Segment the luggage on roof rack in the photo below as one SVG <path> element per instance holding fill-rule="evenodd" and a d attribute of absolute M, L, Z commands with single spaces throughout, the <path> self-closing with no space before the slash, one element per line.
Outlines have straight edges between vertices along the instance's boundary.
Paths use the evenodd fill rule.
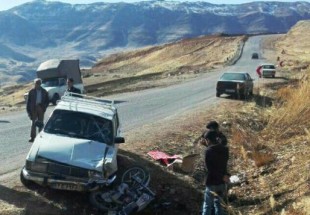
<path fill-rule="evenodd" d="M 114 107 L 114 100 L 110 100 L 97 97 L 90 96 L 82 94 L 80 94 L 69 92 L 64 92 L 66 93 L 62 96 L 60 101 L 75 102 L 91 104 L 93 104 L 107 107 L 108 108 Z"/>

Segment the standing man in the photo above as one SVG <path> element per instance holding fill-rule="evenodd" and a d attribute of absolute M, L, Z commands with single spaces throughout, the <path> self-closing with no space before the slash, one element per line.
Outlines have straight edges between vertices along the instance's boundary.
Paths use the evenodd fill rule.
<path fill-rule="evenodd" d="M 261 65 L 257 67 L 256 72 L 260 79 L 262 77 L 262 73 L 261 72 L 262 66 Z"/>
<path fill-rule="evenodd" d="M 219 124 L 215 121 L 210 121 L 206 126 L 206 128 L 210 130 L 211 131 L 216 131 L 218 136 L 218 142 L 226 146 L 227 144 L 227 139 L 225 135 L 219 130 Z"/>
<path fill-rule="evenodd" d="M 43 129 L 44 114 L 49 103 L 49 99 L 47 91 L 43 88 L 41 86 L 42 81 L 38 78 L 37 77 L 34 81 L 34 88 L 31 89 L 28 94 L 27 105 L 26 109 L 29 117 L 32 122 L 29 142 L 33 142 L 36 136 L 36 126 L 38 126 L 39 132 Z"/>
<path fill-rule="evenodd" d="M 77 94 L 81 94 L 81 90 L 75 87 L 74 86 L 74 82 L 73 78 L 68 78 L 67 81 L 67 85 L 68 87 L 66 91 L 67 92 L 75 93 L 71 95 L 73 96 L 78 97 L 82 97 L 78 95 L 74 95 Z"/>
<path fill-rule="evenodd" d="M 227 172 L 227 165 L 229 157 L 229 152 L 228 147 L 224 145 L 217 142 L 218 135 L 216 131 L 208 131 L 204 136 L 207 148 L 205 152 L 205 167 L 207 171 L 206 186 L 204 198 L 203 209 L 202 215 L 211 215 L 212 208 L 214 207 L 214 215 L 226 215 L 225 209 L 221 206 L 224 202 L 223 200 L 226 195 L 226 185 L 229 181 L 229 175 Z"/>

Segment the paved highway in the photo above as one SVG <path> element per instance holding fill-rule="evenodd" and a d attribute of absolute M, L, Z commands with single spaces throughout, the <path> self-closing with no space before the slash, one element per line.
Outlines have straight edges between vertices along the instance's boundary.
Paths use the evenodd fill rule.
<path fill-rule="evenodd" d="M 199 78 L 180 84 L 163 88 L 159 88 L 136 92 L 110 96 L 110 98 L 116 99 L 122 124 L 122 131 L 125 133 L 133 129 L 144 125 L 151 122 L 157 121 L 166 117 L 179 114 L 189 109 L 199 106 L 205 106 L 212 105 L 223 100 L 215 97 L 215 88 L 216 82 L 220 75 L 225 71 L 245 71 L 250 73 L 253 78 L 257 79 L 255 71 L 256 67 L 264 60 L 252 60 L 251 56 L 253 52 L 257 52 L 261 57 L 260 43 L 263 36 L 251 37 L 246 43 L 240 60 L 234 65 L 226 68 L 220 71 L 216 71 L 204 74 Z M 28 143 L 30 127 L 30 122 L 25 112 L 9 113 L 4 115 L 0 115 L 0 156 L 1 160 L 0 169 L 0 176 L 20 169 L 24 164 L 26 155 L 32 145 Z M 46 114 L 46 119 L 52 110 L 54 106 L 50 106 Z"/>

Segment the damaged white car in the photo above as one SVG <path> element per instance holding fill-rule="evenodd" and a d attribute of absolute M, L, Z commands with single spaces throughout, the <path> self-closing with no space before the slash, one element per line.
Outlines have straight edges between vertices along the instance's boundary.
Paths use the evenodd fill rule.
<path fill-rule="evenodd" d="M 98 98 L 85 96 L 76 97 L 65 94 L 56 106 L 43 129 L 37 136 L 26 158 L 26 163 L 21 172 L 21 181 L 26 186 L 33 182 L 56 189 L 66 190 L 85 191 L 89 190 L 89 184 L 93 181 L 100 181 L 110 185 L 116 179 L 117 165 L 117 158 L 118 144 L 125 142 L 124 138 L 120 136 L 120 127 L 117 109 L 114 105 L 113 101 L 102 100 Z"/>

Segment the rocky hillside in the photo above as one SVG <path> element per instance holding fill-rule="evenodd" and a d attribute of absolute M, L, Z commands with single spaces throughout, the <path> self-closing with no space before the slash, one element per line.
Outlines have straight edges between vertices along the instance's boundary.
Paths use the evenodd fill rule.
<path fill-rule="evenodd" d="M 173 43 L 157 46 L 153 46 L 132 51 L 115 53 L 99 61 L 92 69 L 82 71 L 85 88 L 88 94 L 98 96 L 102 96 L 117 93 L 127 92 L 155 87 L 171 85 L 183 81 L 187 79 L 196 77 L 213 69 L 222 67 L 228 64 L 233 64 L 238 58 L 247 37 L 243 36 L 232 37 L 220 36 L 208 36 L 197 38 L 183 40 Z M 3 98 L 0 102 L 0 107 L 6 107 L 18 104 L 23 106 L 24 99 L 23 94 L 31 88 L 32 84 L 26 84 L 0 88 L 0 94 Z"/>
<path fill-rule="evenodd" d="M 181 81 L 185 79 L 195 77 L 202 73 L 205 73 L 215 68 L 223 67 L 228 64 L 233 64 L 238 58 L 242 50 L 245 40 L 248 38 L 244 36 L 233 37 L 221 36 L 206 36 L 198 38 L 187 39 L 165 45 L 149 47 L 128 52 L 122 52 L 111 55 L 98 62 L 93 68 L 85 73 L 84 83 L 88 86 L 86 88 L 89 94 L 97 90 L 97 96 L 102 96 L 102 93 L 110 94 L 113 89 L 113 84 L 118 84 L 117 90 L 125 91 L 137 89 L 143 89 L 153 87 L 159 84 L 169 84 Z M 126 85 L 123 89 L 120 84 Z"/>
<path fill-rule="evenodd" d="M 279 41 L 276 46 L 279 53 L 281 53 L 283 60 L 293 60 L 297 58 L 301 61 L 308 62 L 309 64 L 310 58 L 310 40 L 306 38 L 310 35 L 310 20 L 304 20 L 306 21 L 301 21 L 294 25 L 292 29 L 280 40 Z"/>
<path fill-rule="evenodd" d="M 277 33 L 287 32 L 298 20 L 310 18 L 310 3 L 304 2 L 287 3 L 283 2 L 258 2 L 236 5 L 220 5 L 201 2 L 155 1 L 148 1 L 132 3 L 101 3 L 72 5 L 59 2 L 53 2 L 42 0 L 36 0 L 0 13 L 0 75 L 2 84 L 12 81 L 27 81 L 34 77 L 34 71 L 42 61 L 53 58 L 61 58 L 65 59 L 79 58 L 83 67 L 91 67 L 99 59 L 106 55 L 127 49 L 133 49 L 144 46 L 174 42 L 182 39 L 218 33 L 235 34 Z"/>

